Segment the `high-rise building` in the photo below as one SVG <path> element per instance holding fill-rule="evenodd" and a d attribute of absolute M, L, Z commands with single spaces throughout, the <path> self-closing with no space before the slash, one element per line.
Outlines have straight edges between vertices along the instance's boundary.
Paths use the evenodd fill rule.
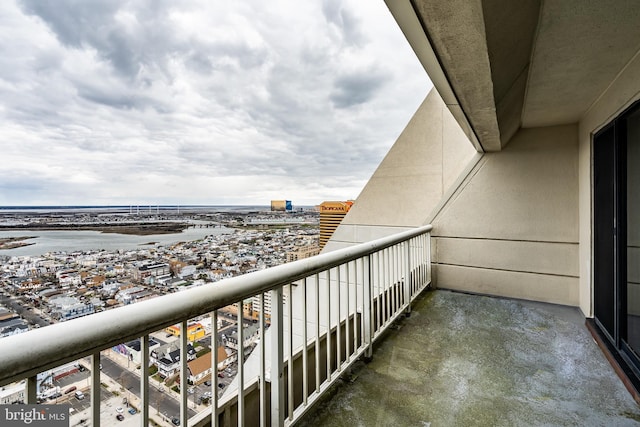
<path fill-rule="evenodd" d="M 320 240 L 319 238 L 320 249 L 322 249 L 329 240 L 353 204 L 353 201 L 325 201 L 319 205 L 320 219 Z"/>
<path fill-rule="evenodd" d="M 289 200 L 272 200 L 271 203 L 271 211 L 289 211 L 289 212 L 293 210 L 292 202 Z"/>
<path fill-rule="evenodd" d="M 290 262 L 314 256 L 320 253 L 320 247 L 316 245 L 310 245 L 301 247 L 294 251 L 286 252 L 286 258 L 287 262 Z"/>
<path fill-rule="evenodd" d="M 251 297 L 251 313 L 250 317 L 254 319 L 258 319 L 262 308 L 262 302 L 259 294 Z M 264 309 L 266 322 L 269 324 L 270 322 L 272 309 L 271 292 L 264 292 Z M 287 302 L 289 298 L 289 294 L 288 290 L 283 290 L 283 303 Z"/>

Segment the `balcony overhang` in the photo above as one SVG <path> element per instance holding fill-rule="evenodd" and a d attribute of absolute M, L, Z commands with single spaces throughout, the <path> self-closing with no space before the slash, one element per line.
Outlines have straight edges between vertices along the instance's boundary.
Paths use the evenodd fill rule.
<path fill-rule="evenodd" d="M 640 10 L 633 0 L 612 1 L 590 0 L 519 1 L 501 0 L 386 0 L 387 5 L 438 91 L 478 151 L 500 151 L 521 127 L 538 127 L 577 123 L 638 53 L 640 48 Z"/>
<path fill-rule="evenodd" d="M 447 72 L 445 67 L 433 46 L 423 22 L 410 0 L 385 0 L 391 12 L 430 78 L 441 97 L 477 151 L 491 151 L 491 147 L 496 145 L 495 140 L 493 145 L 489 144 L 488 136 L 476 134 L 476 128 L 468 114 L 468 110 L 463 108 L 456 91 L 452 84 L 451 77 Z M 487 126 L 493 129 L 495 124 L 491 123 Z"/>

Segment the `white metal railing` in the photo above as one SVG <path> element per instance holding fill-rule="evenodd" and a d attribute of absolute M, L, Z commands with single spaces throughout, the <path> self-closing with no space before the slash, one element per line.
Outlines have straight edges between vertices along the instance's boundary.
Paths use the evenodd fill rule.
<path fill-rule="evenodd" d="M 244 345 L 238 345 L 237 392 L 218 397 L 216 370 L 212 369 L 211 394 L 213 411 L 207 410 L 189 418 L 187 394 L 187 333 L 180 333 L 181 365 L 179 406 L 181 425 L 293 425 L 350 365 L 361 356 L 371 357 L 373 343 L 398 316 L 409 311 L 411 302 L 431 282 L 430 245 L 430 225 L 369 242 L 218 282 L 38 329 L 0 340 L 0 386 L 26 379 L 26 403 L 36 403 L 37 374 L 82 357 L 90 357 L 91 407 L 90 424 L 100 426 L 100 351 L 135 338 L 141 338 L 141 360 L 149 361 L 149 333 L 180 323 L 182 332 L 187 330 L 188 320 L 209 313 L 212 320 L 212 367 L 217 367 L 217 309 L 233 304 L 238 306 L 237 343 L 244 343 L 243 300 L 258 295 L 261 302 L 259 321 L 260 342 L 246 364 Z M 149 363 L 140 363 L 140 399 L 141 425 L 148 426 L 150 417 Z M 270 327 L 267 327 L 266 297 L 271 299 Z"/>

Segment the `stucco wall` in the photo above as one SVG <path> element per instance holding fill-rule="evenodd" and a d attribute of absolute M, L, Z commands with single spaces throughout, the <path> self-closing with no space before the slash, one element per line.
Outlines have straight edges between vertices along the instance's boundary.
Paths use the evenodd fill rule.
<path fill-rule="evenodd" d="M 436 283 L 438 287 L 465 291 L 573 305 L 579 305 L 578 158 L 578 128 L 574 125 L 519 130 L 506 148 L 501 152 L 485 154 L 454 195 L 432 221 L 434 226 Z"/>
<path fill-rule="evenodd" d="M 477 154 L 436 91 L 432 89 L 370 179 L 356 200 L 353 206 L 323 251 L 328 251 L 381 237 L 424 224 L 428 216 L 439 204 L 448 190 L 452 187 L 467 165 Z"/>

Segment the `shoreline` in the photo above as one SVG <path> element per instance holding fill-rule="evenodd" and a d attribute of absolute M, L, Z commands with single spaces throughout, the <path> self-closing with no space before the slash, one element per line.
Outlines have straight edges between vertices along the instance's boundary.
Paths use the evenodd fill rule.
<path fill-rule="evenodd" d="M 127 224 L 108 224 L 103 224 L 88 225 L 68 224 L 51 224 L 45 225 L 39 224 L 27 225 L 23 224 L 19 225 L 0 225 L 0 231 L 11 231 L 15 230 L 36 231 L 56 231 L 60 230 L 73 231 L 97 231 L 102 233 L 106 233 L 143 236 L 147 235 L 164 234 L 179 234 L 191 225 L 187 223 L 149 223 Z M 19 240 L 24 240 L 27 238 L 34 238 L 34 236 L 23 238 L 9 238 L 14 241 Z"/>
<path fill-rule="evenodd" d="M 28 246 L 35 245 L 35 243 L 24 242 L 27 240 L 37 238 L 37 236 L 17 236 L 19 237 L 14 237 L 0 238 L 0 250 L 9 250 L 23 247 Z"/>

